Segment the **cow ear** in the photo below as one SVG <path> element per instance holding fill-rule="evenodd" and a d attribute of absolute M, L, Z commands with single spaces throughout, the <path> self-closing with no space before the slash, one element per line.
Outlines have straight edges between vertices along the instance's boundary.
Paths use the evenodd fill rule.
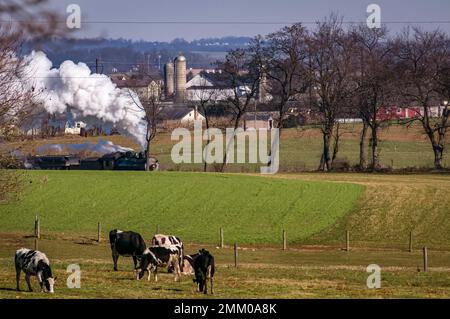
<path fill-rule="evenodd" d="M 57 276 L 56 276 L 53 278 L 56 283 L 57 277 Z"/>

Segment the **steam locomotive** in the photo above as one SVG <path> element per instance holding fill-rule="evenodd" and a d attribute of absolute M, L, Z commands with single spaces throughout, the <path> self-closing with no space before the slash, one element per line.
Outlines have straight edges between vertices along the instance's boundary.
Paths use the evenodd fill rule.
<path fill-rule="evenodd" d="M 27 159 L 25 163 L 25 168 L 32 169 L 74 170 L 117 170 L 140 171 L 145 170 L 147 161 L 144 152 L 137 153 L 133 152 L 114 152 L 116 153 L 107 154 L 100 157 L 81 158 L 77 156 L 73 155 L 41 156 L 34 156 Z M 150 170 L 153 171 L 159 170 L 159 161 L 154 157 L 150 157 Z"/>

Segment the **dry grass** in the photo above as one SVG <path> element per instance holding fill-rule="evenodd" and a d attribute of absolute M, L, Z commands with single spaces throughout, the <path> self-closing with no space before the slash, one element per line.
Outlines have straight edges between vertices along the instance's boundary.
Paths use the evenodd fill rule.
<path fill-rule="evenodd" d="M 217 269 L 215 281 L 215 294 L 206 296 L 197 293 L 190 277 L 184 277 L 181 283 L 173 283 L 173 276 L 161 269 L 160 282 L 135 281 L 132 269 L 132 262 L 130 258 L 119 258 L 119 272 L 113 272 L 109 246 L 106 242 L 83 245 L 77 243 L 80 239 L 66 237 L 62 235 L 58 238 L 44 239 L 40 242 L 40 249 L 46 252 L 52 262 L 54 271 L 59 278 L 54 295 L 15 291 L 15 278 L 13 260 L 14 250 L 22 246 L 30 247 L 34 239 L 25 237 L 21 234 L 0 235 L 0 298 L 175 298 L 179 299 L 194 298 L 383 298 L 416 297 L 448 298 L 450 294 L 449 267 L 450 253 L 430 252 L 430 272 L 417 272 L 416 265 L 421 259 L 420 253 L 409 253 L 398 251 L 362 250 L 357 249 L 349 253 L 343 251 L 336 247 L 327 247 L 323 250 L 317 249 L 313 251 L 299 247 L 284 252 L 272 247 L 249 247 L 239 253 L 240 264 L 236 270 L 233 265 L 233 249 L 217 249 L 211 246 L 206 246 L 216 257 Z M 367 275 L 366 266 L 372 263 L 378 263 L 382 268 L 382 288 L 375 290 L 367 289 L 366 284 Z M 68 274 L 64 271 L 70 263 L 79 263 L 81 271 L 81 289 L 68 289 L 65 284 Z M 186 252 L 194 252 L 203 246 L 189 244 Z M 35 290 L 39 287 L 33 277 L 32 283 Z M 22 280 L 22 290 L 26 283 Z"/>

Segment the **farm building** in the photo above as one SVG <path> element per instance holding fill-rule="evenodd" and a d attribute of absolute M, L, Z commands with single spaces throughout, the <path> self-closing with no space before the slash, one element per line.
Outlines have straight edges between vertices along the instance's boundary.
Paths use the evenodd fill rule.
<path fill-rule="evenodd" d="M 160 122 L 160 126 L 166 128 L 170 127 L 189 126 L 193 124 L 195 120 L 200 120 L 204 122 L 205 118 L 196 108 L 186 107 L 167 107 L 163 108 L 159 114 Z"/>
<path fill-rule="evenodd" d="M 244 115 L 244 128 L 247 129 L 258 129 L 265 128 L 269 130 L 273 128 L 274 128 L 275 124 L 273 115 L 269 112 L 250 112 Z"/>
<path fill-rule="evenodd" d="M 122 74 L 117 74 L 111 75 L 111 80 L 116 84 L 118 88 L 127 88 L 135 91 L 143 102 L 151 100 L 152 98 L 156 98 L 158 100 L 161 95 L 163 84 L 162 76 L 158 73 L 148 75 Z"/>
<path fill-rule="evenodd" d="M 228 88 L 212 77 L 213 73 L 201 72 L 193 77 L 191 80 L 186 83 L 186 96 L 187 100 L 192 101 L 198 101 L 210 99 L 221 101 L 227 100 L 229 98 L 234 96 L 234 92 L 232 88 Z"/>

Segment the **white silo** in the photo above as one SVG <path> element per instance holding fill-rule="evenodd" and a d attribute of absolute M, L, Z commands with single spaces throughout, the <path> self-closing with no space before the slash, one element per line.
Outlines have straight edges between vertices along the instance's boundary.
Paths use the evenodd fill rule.
<path fill-rule="evenodd" d="M 178 102 L 183 102 L 185 101 L 186 89 L 186 63 L 187 65 L 186 58 L 183 56 L 178 56 L 175 60 L 175 101 Z"/>
<path fill-rule="evenodd" d="M 165 95 L 166 99 L 172 97 L 174 93 L 174 67 L 173 63 L 168 63 L 164 65 L 165 85 Z"/>

